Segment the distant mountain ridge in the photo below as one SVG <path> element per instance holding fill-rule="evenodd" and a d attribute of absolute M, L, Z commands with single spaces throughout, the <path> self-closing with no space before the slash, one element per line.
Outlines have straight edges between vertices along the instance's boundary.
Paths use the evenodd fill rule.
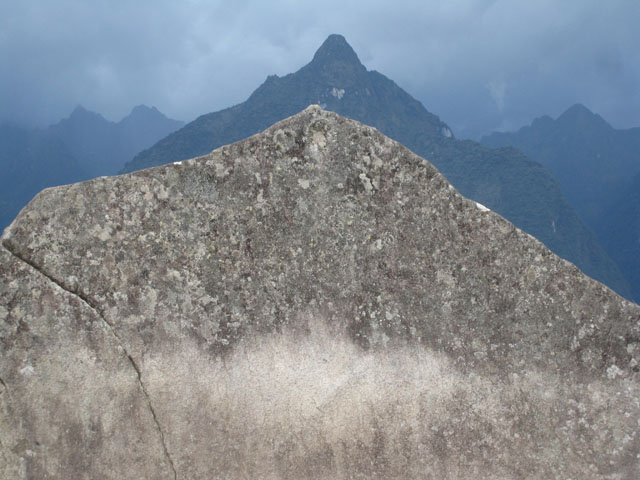
<path fill-rule="evenodd" d="M 185 124 L 184 122 L 168 119 L 154 107 L 139 105 L 119 122 L 110 122 L 97 113 L 89 111 L 79 105 L 69 117 L 45 129 L 29 129 L 8 125 L 0 126 L 0 224 L 0 232 L 6 227 L 35 194 L 44 188 L 76 182 L 99 176 L 116 174 L 134 154 Z"/>
<path fill-rule="evenodd" d="M 596 229 L 599 219 L 618 193 L 629 186 L 634 175 L 640 173 L 640 128 L 621 130 L 615 129 L 599 115 L 592 112 L 585 106 L 576 103 L 555 120 L 547 116 L 535 119 L 530 126 L 523 127 L 516 132 L 497 132 L 482 138 L 481 142 L 485 145 L 495 147 L 511 145 L 523 151 L 526 155 L 550 169 L 559 181 L 567 198 L 573 206 L 592 228 Z"/>
<path fill-rule="evenodd" d="M 130 114 L 117 123 L 106 120 L 100 114 L 86 110 L 83 106 L 78 106 L 69 117 L 48 128 L 49 132 L 63 141 L 74 155 L 82 160 L 91 176 L 115 174 L 123 167 L 125 163 L 137 153 L 172 132 L 183 126 L 184 122 L 170 119 L 165 116 L 154 107 L 139 105 L 132 109 Z"/>
<path fill-rule="evenodd" d="M 241 104 L 216 112 L 203 115 L 134 157 L 123 169 L 122 173 L 165 164 L 205 154 L 220 146 L 238 141 L 263 130 L 275 122 L 295 114 L 312 104 L 318 104 L 326 109 L 375 127 L 433 163 L 461 193 L 487 206 L 542 241 L 557 254 L 573 262 L 589 275 L 605 283 L 624 296 L 630 297 L 630 288 L 616 265 L 606 254 L 593 234 L 565 200 L 557 183 L 550 172 L 515 149 L 491 149 L 476 142 L 456 140 L 449 126 L 392 81 L 376 71 L 367 71 L 345 38 L 339 35 L 330 35 L 315 54 L 311 62 L 296 72 L 282 77 L 270 76 Z"/>
<path fill-rule="evenodd" d="M 27 204 L 36 193 L 43 189 L 48 187 L 76 182 L 89 178 L 88 174 L 75 157 L 61 141 L 43 130 L 32 130 L 10 125 L 0 126 L 0 166 L 2 173 L 0 177 L 0 232 L 4 229 L 15 217 L 23 206 Z"/>
<path fill-rule="evenodd" d="M 555 120 L 547 116 L 535 119 L 530 126 L 523 127 L 516 132 L 495 132 L 481 140 L 483 144 L 494 147 L 510 145 L 519 149 L 551 170 L 558 179 L 564 193 L 572 205 L 596 233 L 610 257 L 614 259 L 631 284 L 633 298 L 640 301 L 640 206 L 638 194 L 640 190 L 640 128 L 620 130 L 614 128 L 599 115 L 592 112 L 585 106 L 576 103 Z"/>
<path fill-rule="evenodd" d="M 640 173 L 631 180 L 630 185 L 619 193 L 617 197 L 605 210 L 597 229 L 602 233 L 603 238 L 602 243 L 611 256 L 618 264 L 623 272 L 627 277 L 631 285 L 634 298 L 640 303 Z"/>

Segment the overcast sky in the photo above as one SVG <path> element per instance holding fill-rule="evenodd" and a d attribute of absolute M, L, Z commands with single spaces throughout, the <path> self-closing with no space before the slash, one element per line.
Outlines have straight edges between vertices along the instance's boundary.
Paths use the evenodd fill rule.
<path fill-rule="evenodd" d="M 107 119 L 117 121 L 139 103 L 155 106 L 169 117 L 189 121 L 197 116 L 242 102 L 271 74 L 286 75 L 308 63 L 325 38 L 332 33 L 343 34 L 369 70 L 377 70 L 396 82 L 452 127 L 458 137 L 473 137 L 497 129 L 514 129 L 545 113 L 555 117 L 574 103 L 581 102 L 620 129 L 640 125 L 640 0 L 492 0 L 352 1 L 238 0 L 230 1 L 180 0 L 0 0 L 0 120 L 33 125 L 47 125 L 67 116 L 79 104 L 104 115 Z"/>

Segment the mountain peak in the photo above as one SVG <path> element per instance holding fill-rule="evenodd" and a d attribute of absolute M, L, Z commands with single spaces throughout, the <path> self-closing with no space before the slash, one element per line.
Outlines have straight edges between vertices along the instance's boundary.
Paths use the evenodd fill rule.
<path fill-rule="evenodd" d="M 557 118 L 556 122 L 569 123 L 575 125 L 591 125 L 595 127 L 606 128 L 612 128 L 601 116 L 593 112 L 583 105 L 578 103 L 573 105 Z"/>
<path fill-rule="evenodd" d="M 154 106 L 150 107 L 143 104 L 141 104 L 134 107 L 126 118 L 137 118 L 141 119 L 158 118 L 167 118 Z"/>
<path fill-rule="evenodd" d="M 72 112 L 68 118 L 61 120 L 61 122 L 78 122 L 82 123 L 91 122 L 95 122 L 106 123 L 107 121 L 102 115 L 96 112 L 87 109 L 81 105 L 78 105 Z"/>
<path fill-rule="evenodd" d="M 588 117 L 595 116 L 595 114 L 585 106 L 579 103 L 576 103 L 567 109 L 561 116 L 576 117 Z"/>
<path fill-rule="evenodd" d="M 91 111 L 87 109 L 81 105 L 77 105 L 71 113 L 69 117 L 70 118 L 86 118 L 98 116 L 99 114 L 95 112 Z"/>
<path fill-rule="evenodd" d="M 150 107 L 146 105 L 142 104 L 141 104 L 134 106 L 131 112 L 131 114 L 139 114 L 149 112 L 156 112 L 158 111 L 155 106 Z"/>
<path fill-rule="evenodd" d="M 337 62 L 349 64 L 363 68 L 364 68 L 353 48 L 349 45 L 344 36 L 336 34 L 332 34 L 327 38 L 316 52 L 311 63 L 316 64 L 336 63 Z"/>
<path fill-rule="evenodd" d="M 81 105 L 77 105 L 74 109 L 71 114 L 71 116 L 76 115 L 81 115 L 89 112 L 88 111 L 88 110 Z"/>

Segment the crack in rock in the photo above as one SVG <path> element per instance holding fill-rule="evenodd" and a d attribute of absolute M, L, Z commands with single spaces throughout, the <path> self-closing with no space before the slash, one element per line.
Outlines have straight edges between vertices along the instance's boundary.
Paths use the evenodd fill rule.
<path fill-rule="evenodd" d="M 136 373 L 139 385 L 147 401 L 154 422 L 158 431 L 165 456 L 173 473 L 174 480 L 177 480 L 177 472 L 173 461 L 169 453 L 166 445 L 164 433 L 159 422 L 150 397 L 142 380 L 142 374 L 137 364 L 126 348 L 122 340 L 117 333 L 114 327 L 106 318 L 99 307 L 85 294 L 79 291 L 70 288 L 34 263 L 17 252 L 12 249 L 10 243 L 5 239 L 1 245 L 12 255 L 35 270 L 56 285 L 65 291 L 75 296 L 95 312 L 104 323 L 108 326 L 109 330 L 118 342 L 133 368 Z M 0 383 L 8 390 L 7 386 L 0 377 Z"/>

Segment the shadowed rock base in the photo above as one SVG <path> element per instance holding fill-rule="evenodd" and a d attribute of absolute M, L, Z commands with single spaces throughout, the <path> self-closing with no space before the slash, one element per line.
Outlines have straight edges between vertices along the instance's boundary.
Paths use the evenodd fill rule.
<path fill-rule="evenodd" d="M 117 177 L 43 191 L 4 233 L 0 256 L 0 478 L 348 479 L 537 478 L 636 479 L 640 474 L 640 391 L 638 379 L 640 309 L 591 279 L 497 215 L 460 196 L 430 164 L 371 128 L 312 107 L 256 136 L 197 159 Z"/>

